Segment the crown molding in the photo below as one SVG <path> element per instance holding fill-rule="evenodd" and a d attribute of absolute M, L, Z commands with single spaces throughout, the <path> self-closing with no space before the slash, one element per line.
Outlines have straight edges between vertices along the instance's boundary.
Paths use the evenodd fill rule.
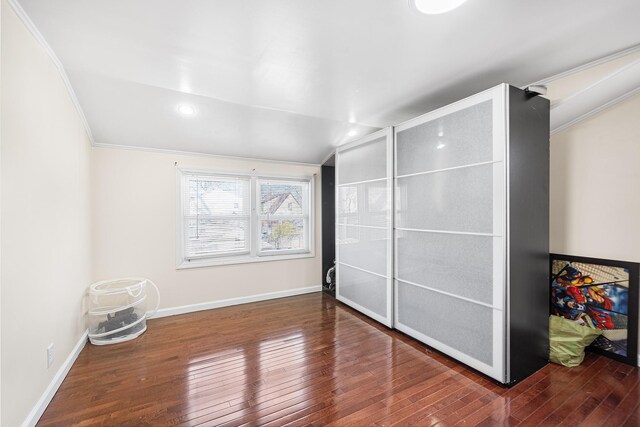
<path fill-rule="evenodd" d="M 235 160 L 251 162 L 258 162 L 280 164 L 295 166 L 310 167 L 320 167 L 322 164 L 278 160 L 236 156 L 222 155 L 198 152 L 186 151 L 149 147 L 145 147 L 125 145 L 120 145 L 96 142 L 92 144 L 96 148 L 100 148 L 126 150 L 147 152 L 186 156 L 205 157 L 232 160 Z"/>
<path fill-rule="evenodd" d="M 545 85 L 556 80 L 581 72 L 614 60 L 633 53 L 640 52 L 640 44 L 628 48 L 584 64 L 579 66 L 534 82 L 521 87 L 522 90 L 529 86 L 536 85 Z"/>
<path fill-rule="evenodd" d="M 597 114 L 631 97 L 640 92 L 640 58 L 619 68 L 593 83 L 575 93 L 560 100 L 551 107 L 551 135 L 558 132 Z"/>
<path fill-rule="evenodd" d="M 95 141 L 83 110 L 67 75 L 63 65 L 51 47 L 47 42 L 28 15 L 17 0 L 6 0 L 12 9 L 25 26 L 47 54 L 55 66 L 61 78 L 71 100 L 77 112 L 89 139 L 92 145 L 95 145 Z"/>
<path fill-rule="evenodd" d="M 630 98 L 640 93 L 640 86 L 638 88 L 625 94 L 610 101 L 584 114 L 579 116 L 568 122 L 550 131 L 550 135 L 553 135 L 562 131 L 570 127 L 594 116 L 605 110 Z"/>

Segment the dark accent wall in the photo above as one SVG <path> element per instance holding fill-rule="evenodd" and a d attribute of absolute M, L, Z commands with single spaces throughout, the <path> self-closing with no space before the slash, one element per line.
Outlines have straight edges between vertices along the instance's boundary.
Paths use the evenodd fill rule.
<path fill-rule="evenodd" d="M 548 363 L 549 339 L 548 331 L 549 301 L 549 142 L 550 135 L 549 114 L 549 100 L 540 96 L 534 96 L 514 87 L 509 87 L 509 208 L 510 212 L 509 223 L 510 230 L 509 239 L 510 269 L 509 273 L 510 335 L 510 352 L 507 356 L 511 363 L 510 383 L 522 380 Z"/>
<path fill-rule="evenodd" d="M 321 189 L 322 211 L 322 280 L 323 288 L 326 284 L 325 279 L 328 270 L 334 265 L 335 253 L 335 166 L 321 166 Z"/>

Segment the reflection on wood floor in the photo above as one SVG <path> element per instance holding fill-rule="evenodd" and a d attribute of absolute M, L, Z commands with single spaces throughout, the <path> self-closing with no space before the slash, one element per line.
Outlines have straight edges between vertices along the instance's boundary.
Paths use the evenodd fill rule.
<path fill-rule="evenodd" d="M 383 425 L 539 425 L 640 426 L 640 374 L 638 369 L 589 353 L 582 366 L 572 369 L 550 364 L 510 390 L 399 333 L 378 325 L 326 295 L 316 293 L 153 320 L 149 321 L 149 330 L 135 341 L 104 347 L 86 346 L 40 421 L 39 426 L 61 425 L 150 426 L 179 425 L 341 425 L 360 426 Z"/>

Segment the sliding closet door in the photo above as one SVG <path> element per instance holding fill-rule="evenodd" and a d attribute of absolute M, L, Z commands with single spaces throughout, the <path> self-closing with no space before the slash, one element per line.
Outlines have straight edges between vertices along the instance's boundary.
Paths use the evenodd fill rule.
<path fill-rule="evenodd" d="M 505 341 L 505 154 L 505 86 L 495 88 L 402 124 L 395 129 L 395 282 L 395 327 L 437 349 L 499 380 L 504 381 Z"/>
<path fill-rule="evenodd" d="M 336 232 L 337 286 L 336 297 L 341 301 L 382 323 L 388 326 L 392 326 L 392 192 L 393 188 L 392 175 L 392 131 L 390 127 L 355 142 L 339 148 L 336 153 Z"/>

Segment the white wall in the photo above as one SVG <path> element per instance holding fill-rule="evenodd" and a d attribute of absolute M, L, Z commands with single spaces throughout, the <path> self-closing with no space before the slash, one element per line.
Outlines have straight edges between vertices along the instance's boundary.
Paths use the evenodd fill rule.
<path fill-rule="evenodd" d="M 640 96 L 635 96 L 591 118 L 552 136 L 551 141 L 551 216 L 550 220 L 551 234 L 550 246 L 553 252 L 640 262 Z"/>
<path fill-rule="evenodd" d="M 161 308 L 168 308 L 321 285 L 321 272 L 319 167 L 202 156 L 191 156 L 170 153 L 95 147 L 93 152 L 92 168 L 94 281 L 125 276 L 145 276 L 154 281 L 161 290 Z M 181 167 L 234 172 L 274 174 L 316 175 L 316 218 L 315 257 L 311 258 L 176 270 L 176 210 L 177 198 L 175 161 Z"/>
<path fill-rule="evenodd" d="M 20 426 L 85 331 L 82 313 L 83 292 L 91 279 L 90 210 L 90 146 L 84 127 L 53 62 L 12 10 L 3 0 L 1 23 L 1 167 L 1 290 L 1 324 L 2 426 Z M 55 343 L 56 361 L 50 369 L 46 365 L 46 346 Z"/>

